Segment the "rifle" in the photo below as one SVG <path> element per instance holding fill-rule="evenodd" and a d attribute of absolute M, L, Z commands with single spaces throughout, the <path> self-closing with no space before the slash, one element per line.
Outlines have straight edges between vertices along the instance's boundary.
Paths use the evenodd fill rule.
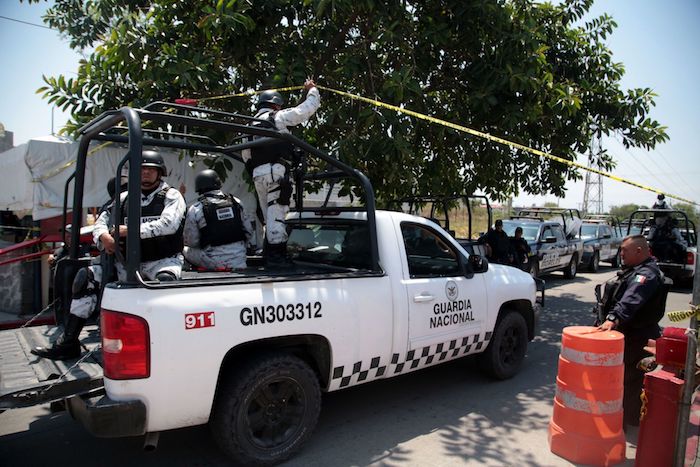
<path fill-rule="evenodd" d="M 592 312 L 595 316 L 594 326 L 599 326 L 603 323 L 605 319 L 604 306 L 603 301 L 601 295 L 601 284 L 596 285 L 594 290 L 596 301 L 595 305 L 593 307 Z"/>

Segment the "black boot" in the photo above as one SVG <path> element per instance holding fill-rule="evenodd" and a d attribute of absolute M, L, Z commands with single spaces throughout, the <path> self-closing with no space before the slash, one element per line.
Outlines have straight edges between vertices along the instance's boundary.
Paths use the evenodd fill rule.
<path fill-rule="evenodd" d="M 40 347 L 36 347 L 30 352 L 44 358 L 55 360 L 66 360 L 78 358 L 81 352 L 79 337 L 81 331 L 87 319 L 78 317 L 69 313 L 63 335 L 59 337 L 52 347 L 48 348 Z"/>

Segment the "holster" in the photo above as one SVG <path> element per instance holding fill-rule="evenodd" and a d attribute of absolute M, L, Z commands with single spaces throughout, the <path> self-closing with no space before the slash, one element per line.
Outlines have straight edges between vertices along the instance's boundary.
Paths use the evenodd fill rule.
<path fill-rule="evenodd" d="M 289 205 L 291 198 L 293 190 L 293 185 L 287 171 L 283 178 L 279 180 L 280 191 L 280 195 L 277 201 L 278 204 L 283 205 Z"/>

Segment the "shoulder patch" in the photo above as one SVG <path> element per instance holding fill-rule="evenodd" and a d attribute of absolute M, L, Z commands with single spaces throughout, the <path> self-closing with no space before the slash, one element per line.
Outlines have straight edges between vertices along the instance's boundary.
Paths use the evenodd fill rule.
<path fill-rule="evenodd" d="M 635 276 L 634 281 L 634 282 L 643 284 L 645 283 L 647 279 L 645 276 L 639 274 Z"/>

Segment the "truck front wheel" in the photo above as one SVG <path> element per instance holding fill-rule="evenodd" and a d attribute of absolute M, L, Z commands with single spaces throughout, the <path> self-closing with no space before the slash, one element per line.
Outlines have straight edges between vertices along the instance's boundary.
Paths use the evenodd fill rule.
<path fill-rule="evenodd" d="M 599 251 L 595 251 L 593 256 L 589 264 L 589 270 L 592 272 L 598 272 L 599 268 L 600 259 L 600 255 Z"/>
<path fill-rule="evenodd" d="M 314 372 L 303 360 L 288 354 L 273 354 L 256 358 L 238 371 L 231 372 L 221 384 L 210 422 L 213 437 L 223 452 L 238 464 L 251 465 L 270 465 L 280 463 L 298 450 L 310 436 L 316 425 L 320 411 L 321 395 L 318 380 Z"/>
<path fill-rule="evenodd" d="M 527 325 L 524 318 L 520 313 L 511 310 L 507 312 L 498 323 L 486 350 L 479 357 L 479 362 L 482 369 L 492 377 L 502 380 L 511 378 L 519 371 L 526 353 L 528 340 Z"/>
<path fill-rule="evenodd" d="M 577 273 L 578 260 L 578 256 L 577 254 L 573 254 L 569 264 L 568 265 L 564 270 L 564 277 L 567 279 L 574 279 Z"/>

